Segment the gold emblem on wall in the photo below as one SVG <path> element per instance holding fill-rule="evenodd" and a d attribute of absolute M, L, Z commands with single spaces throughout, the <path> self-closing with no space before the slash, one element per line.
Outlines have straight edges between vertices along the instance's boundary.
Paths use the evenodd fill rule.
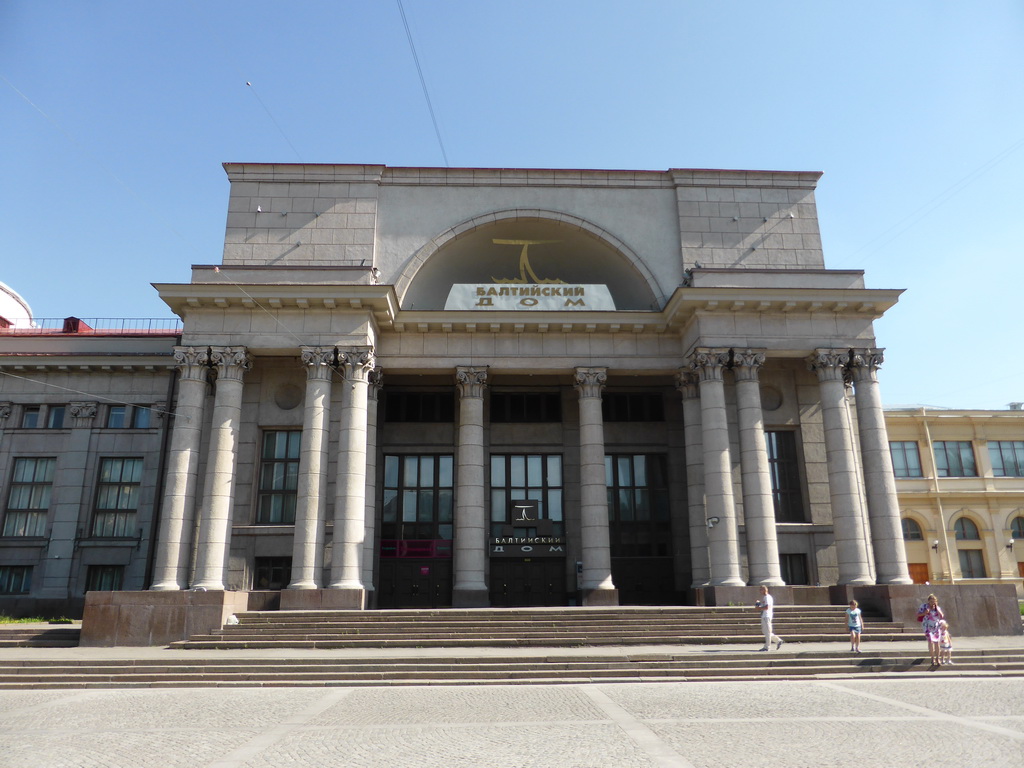
<path fill-rule="evenodd" d="M 534 271 L 529 261 L 528 250 L 530 245 L 550 244 L 560 242 L 559 240 L 531 240 L 509 239 L 493 239 L 492 243 L 500 245 L 518 245 L 522 246 L 519 259 L 519 267 L 520 273 L 519 277 L 503 278 L 492 277 L 493 283 L 506 284 L 524 284 L 529 282 L 543 284 L 565 284 L 565 281 L 557 278 L 539 278 Z"/>

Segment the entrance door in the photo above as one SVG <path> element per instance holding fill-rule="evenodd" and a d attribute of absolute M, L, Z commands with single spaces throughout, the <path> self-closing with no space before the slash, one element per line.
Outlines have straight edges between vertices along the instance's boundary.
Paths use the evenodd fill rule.
<path fill-rule="evenodd" d="M 908 572 L 914 584 L 925 584 L 930 580 L 928 563 L 908 563 Z"/>
<path fill-rule="evenodd" d="M 380 575 L 377 602 L 377 608 L 429 608 L 450 607 L 452 599 L 452 561 L 448 559 L 382 559 L 380 563 Z"/>
<path fill-rule="evenodd" d="M 499 607 L 562 606 L 567 603 L 564 558 L 546 558 L 492 558 L 490 562 L 490 601 L 492 606 Z"/>

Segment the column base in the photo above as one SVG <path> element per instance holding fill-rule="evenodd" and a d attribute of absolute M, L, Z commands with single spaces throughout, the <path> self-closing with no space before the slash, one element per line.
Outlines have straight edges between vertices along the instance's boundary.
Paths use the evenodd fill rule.
<path fill-rule="evenodd" d="M 490 607 L 489 593 L 486 589 L 470 588 L 454 588 L 452 595 L 452 606 L 456 608 L 477 608 Z"/>
<path fill-rule="evenodd" d="M 619 606 L 619 593 L 617 589 L 583 589 L 581 592 L 581 602 L 584 607 L 615 606 Z"/>
<path fill-rule="evenodd" d="M 359 588 L 316 588 L 312 589 L 287 589 L 281 591 L 280 610 L 364 610 L 366 606 L 366 590 Z"/>

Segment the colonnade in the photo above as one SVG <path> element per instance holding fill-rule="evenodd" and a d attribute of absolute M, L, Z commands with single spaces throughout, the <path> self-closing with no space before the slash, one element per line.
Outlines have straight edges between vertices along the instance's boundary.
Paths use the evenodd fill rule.
<path fill-rule="evenodd" d="M 694 586 L 782 585 L 758 374 L 766 355 L 758 350 L 696 349 L 676 379 L 683 401 L 689 529 Z M 307 374 L 300 453 L 290 589 L 328 589 L 364 592 L 370 588 L 373 547 L 376 398 L 381 379 L 372 347 L 301 347 L 299 356 Z M 253 361 L 245 347 L 174 348 L 180 374 L 153 585 L 153 590 L 224 589 L 231 530 L 243 378 Z M 841 584 L 909 583 L 892 471 L 876 374 L 882 358 L 879 350 L 816 350 L 808 361 L 819 382 L 839 576 Z M 462 606 L 488 605 L 486 575 L 488 518 L 485 500 L 486 475 L 484 395 L 488 374 L 487 367 L 458 366 L 454 377 L 459 400 L 453 603 Z M 611 568 L 601 394 L 607 380 L 607 368 L 575 367 L 573 383 L 579 398 L 581 588 L 585 604 L 617 603 Z M 342 383 L 329 581 L 321 584 L 326 540 L 328 443 L 332 394 L 337 379 Z M 739 524 L 734 488 L 725 382 L 727 370 L 735 380 L 741 490 L 749 570 L 747 582 L 741 575 Z M 199 453 L 210 372 L 215 373 L 212 424 L 204 477 L 199 477 Z M 860 439 L 856 441 L 846 403 L 846 381 L 853 381 Z M 855 443 L 859 443 L 867 510 L 863 509 Z M 196 490 L 201 478 L 203 490 L 196 519 Z M 869 524 L 871 553 L 864 530 Z M 190 560 L 195 574 L 189 583 Z"/>

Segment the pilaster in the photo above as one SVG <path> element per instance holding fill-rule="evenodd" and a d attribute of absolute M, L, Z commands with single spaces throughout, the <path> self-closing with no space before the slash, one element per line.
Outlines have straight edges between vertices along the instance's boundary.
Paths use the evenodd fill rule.
<path fill-rule="evenodd" d="M 485 573 L 487 546 L 487 522 L 484 495 L 485 471 L 483 398 L 488 374 L 487 367 L 458 366 L 456 370 L 455 381 L 459 397 L 459 420 L 456 451 L 457 461 L 457 478 L 455 523 L 453 607 L 482 607 L 490 605 Z"/>
<path fill-rule="evenodd" d="M 676 386 L 682 398 L 684 427 L 689 542 L 691 568 L 691 589 L 707 586 L 710 581 L 708 534 L 704 501 L 704 479 L 699 390 L 699 377 L 686 369 L 676 375 Z"/>

